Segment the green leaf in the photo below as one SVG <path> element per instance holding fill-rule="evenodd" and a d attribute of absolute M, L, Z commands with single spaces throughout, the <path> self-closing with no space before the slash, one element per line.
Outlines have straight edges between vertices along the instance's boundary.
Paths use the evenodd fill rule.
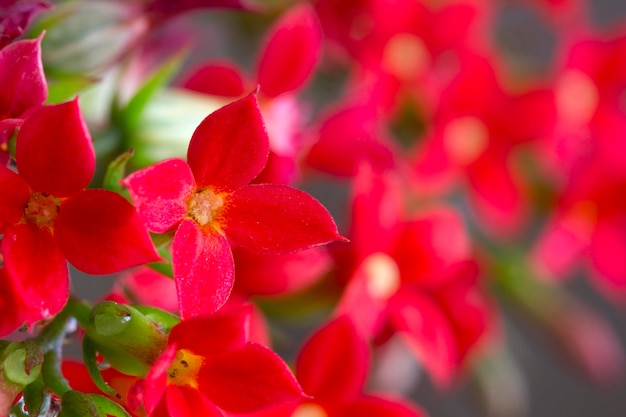
<path fill-rule="evenodd" d="M 103 182 L 103 188 L 118 193 L 122 192 L 123 188 L 120 181 L 124 178 L 127 164 L 134 154 L 134 149 L 130 149 L 120 155 L 108 165 Z"/>
<path fill-rule="evenodd" d="M 30 415 L 37 416 L 41 414 L 42 409 L 44 405 L 45 396 L 44 389 L 44 385 L 42 377 L 40 376 L 31 383 L 26 386 L 23 391 L 24 401 L 26 408 Z"/>
<path fill-rule="evenodd" d="M 65 75 L 52 79 L 48 81 L 48 96 L 46 102 L 48 104 L 58 104 L 73 99 L 77 94 L 98 82 L 97 79 L 78 74 L 74 74 L 72 75 Z"/>
<path fill-rule="evenodd" d="M 127 134 L 136 130 L 142 113 L 152 97 L 171 80 L 180 67 L 187 54 L 185 49 L 167 60 L 156 70 L 152 74 L 125 106 L 121 108 L 118 114 L 123 127 Z"/>

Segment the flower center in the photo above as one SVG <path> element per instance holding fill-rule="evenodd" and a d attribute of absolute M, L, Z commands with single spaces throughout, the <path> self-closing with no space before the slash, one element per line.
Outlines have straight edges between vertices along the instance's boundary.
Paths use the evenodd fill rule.
<path fill-rule="evenodd" d="M 319 405 L 312 403 L 305 403 L 298 406 L 291 415 L 291 417 L 327 417 L 328 415 L 324 409 Z"/>
<path fill-rule="evenodd" d="M 197 192 L 194 196 L 192 196 L 188 203 L 188 214 L 199 224 L 203 226 L 214 220 L 219 214 L 219 212 L 224 203 L 223 195 L 216 194 L 211 189 L 208 189 Z"/>
<path fill-rule="evenodd" d="M 366 287 L 371 296 L 380 300 L 386 300 L 398 291 L 401 282 L 400 277 L 400 272 L 397 263 L 389 256 L 383 253 L 378 252 L 371 255 L 364 260 L 363 267 L 367 276 Z"/>
<path fill-rule="evenodd" d="M 60 210 L 59 201 L 54 196 L 41 192 L 37 192 L 32 194 L 25 207 L 24 211 L 26 220 L 40 227 L 51 227 Z"/>
<path fill-rule="evenodd" d="M 167 371 L 169 384 L 174 384 L 180 386 L 189 386 L 194 389 L 198 389 L 198 374 L 203 362 L 203 357 L 194 354 L 186 349 L 178 350 L 174 359 Z"/>
<path fill-rule="evenodd" d="M 475 161 L 483 152 L 487 148 L 489 139 L 488 127 L 482 121 L 477 118 L 469 116 L 465 116 L 453 120 L 445 127 L 444 136 L 444 142 L 445 148 L 454 162 L 462 165 L 466 165 Z"/>

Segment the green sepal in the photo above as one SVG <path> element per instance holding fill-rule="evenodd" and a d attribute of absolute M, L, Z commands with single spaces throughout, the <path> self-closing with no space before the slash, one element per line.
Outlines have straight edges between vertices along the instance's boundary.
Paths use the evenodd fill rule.
<path fill-rule="evenodd" d="M 127 164 L 134 154 L 134 149 L 130 149 L 121 154 L 110 163 L 107 168 L 103 181 L 103 188 L 118 193 L 122 193 L 123 189 L 120 181 L 124 178 Z"/>
<path fill-rule="evenodd" d="M 83 355 L 83 361 L 90 376 L 97 387 L 104 393 L 112 397 L 120 398 L 120 395 L 111 387 L 103 379 L 97 364 L 97 354 L 95 346 L 88 336 L 84 336 L 82 345 Z"/>
<path fill-rule="evenodd" d="M 121 406 L 110 399 L 106 397 L 96 394 L 91 393 L 86 395 L 95 406 L 99 413 L 105 416 L 110 417 L 131 417 L 131 415 Z"/>
<path fill-rule="evenodd" d="M 44 389 L 44 385 L 42 376 L 40 375 L 39 377 L 29 384 L 24 388 L 23 393 L 24 403 L 30 415 L 35 416 L 41 415 L 44 404 L 45 396 Z"/>
<path fill-rule="evenodd" d="M 59 417 L 106 417 L 106 414 L 101 413 L 92 399 L 86 394 L 73 390 L 65 393 L 62 397 L 62 406 L 60 414 L 59 412 Z"/>
<path fill-rule="evenodd" d="M 86 334 L 93 343 L 96 349 L 109 363 L 113 368 L 127 375 L 144 376 L 159 356 L 167 346 L 167 335 L 161 329 L 159 323 L 147 317 L 138 310 L 130 306 L 109 301 L 105 301 L 98 304 L 92 309 L 88 325 L 85 329 Z"/>
<path fill-rule="evenodd" d="M 143 314 L 149 319 L 159 324 L 162 331 L 168 334 L 172 328 L 180 322 L 180 318 L 176 315 L 157 308 L 156 307 L 141 305 L 135 305 L 134 307 Z"/>

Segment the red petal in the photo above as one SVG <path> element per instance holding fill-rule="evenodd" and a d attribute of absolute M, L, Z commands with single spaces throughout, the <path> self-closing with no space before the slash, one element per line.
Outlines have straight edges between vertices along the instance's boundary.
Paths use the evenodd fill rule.
<path fill-rule="evenodd" d="M 165 393 L 167 382 L 167 373 L 168 369 L 175 357 L 178 350 L 175 344 L 170 344 L 159 357 L 152 366 L 145 377 L 143 385 L 144 388 L 143 399 L 147 413 L 151 415 L 158 405 Z"/>
<path fill-rule="evenodd" d="M 31 323 L 42 319 L 41 314 L 36 314 L 31 318 L 32 312 L 23 302 L 21 294 L 14 289 L 14 281 L 9 275 L 6 268 L 0 268 L 0 309 L 3 313 L 0 317 L 0 337 L 6 336 L 14 331 L 25 322 Z"/>
<path fill-rule="evenodd" d="M 234 263 L 230 246 L 226 238 L 210 227 L 202 228 L 194 221 L 186 217 L 182 222 L 175 234 L 172 246 L 173 269 L 177 287 L 181 317 L 188 318 L 215 312 L 226 302 L 232 289 L 234 281 Z"/>
<path fill-rule="evenodd" d="M 68 266 L 52 235 L 48 229 L 41 229 L 32 224 L 27 223 L 14 226 L 6 231 L 2 239 L 2 252 L 7 272 L 13 280 L 15 290 L 21 297 L 28 308 L 37 311 L 40 319 L 54 315 L 62 309 L 69 297 L 69 283 Z"/>
<path fill-rule="evenodd" d="M 238 97 L 244 94 L 244 82 L 239 70 L 235 65 L 229 62 L 209 62 L 194 71 L 182 84 L 184 88 L 206 94 L 227 97 Z"/>
<path fill-rule="evenodd" d="M 589 250 L 592 264 L 603 281 L 602 283 L 609 291 L 609 293 L 618 291 L 623 293 L 626 288 L 626 265 L 623 260 L 626 259 L 626 240 L 625 236 L 626 226 L 625 222 L 613 221 L 602 221 L 597 223 L 591 239 Z"/>
<path fill-rule="evenodd" d="M 303 392 L 287 366 L 280 357 L 270 350 L 260 345 L 249 343 L 241 349 L 218 356 L 205 358 L 203 365 L 198 376 L 199 390 L 218 406 L 226 411 L 236 413 L 249 413 L 290 402 L 303 399 Z"/>
<path fill-rule="evenodd" d="M 401 334 L 423 363 L 430 372 L 435 381 L 442 385 L 448 385 L 456 372 L 457 360 L 457 350 L 454 335 L 448 321 L 443 312 L 434 302 L 417 291 L 405 288 L 394 296 L 390 301 L 390 315 L 395 327 Z"/>
<path fill-rule="evenodd" d="M 270 255 L 253 253 L 240 248 L 233 250 L 237 274 L 235 284 L 236 291 L 252 295 L 273 295 L 280 294 L 284 295 L 302 290 L 310 286 L 321 278 L 325 272 L 330 269 L 332 262 L 330 255 L 324 248 L 317 247 L 311 249 L 289 254 Z"/>
<path fill-rule="evenodd" d="M 52 106 L 44 106 L 33 112 L 24 122 L 19 132 L 16 147 L 16 158 L 18 170 L 24 177 L 34 191 L 46 192 L 57 197 L 66 197 L 78 192 L 87 186 L 92 178 L 95 166 L 95 155 L 91 138 L 81 114 L 77 99 L 70 102 Z"/>
<path fill-rule="evenodd" d="M 157 233 L 163 233 L 171 229 L 179 223 L 187 214 L 187 201 L 196 188 L 192 172 L 186 162 L 180 159 L 169 159 L 135 172 L 125 178 L 122 182 L 128 189 L 139 214 L 144 220 L 148 229 Z"/>
<path fill-rule="evenodd" d="M 274 97 L 302 86 L 312 73 L 320 54 L 322 35 L 321 27 L 311 6 L 302 4 L 288 12 L 279 20 L 273 26 L 263 53 L 259 63 L 258 76 L 261 92 L 270 97 Z"/>
<path fill-rule="evenodd" d="M 167 407 L 169 413 L 169 417 L 194 417 L 198 416 L 209 417 L 223 417 L 223 414 L 197 390 L 188 386 L 182 387 L 174 385 L 169 385 L 166 390 L 165 395 Z"/>
<path fill-rule="evenodd" d="M 338 233 L 337 227 L 329 213 L 320 203 L 307 193 L 287 186 L 275 184 L 260 184 L 243 187 L 230 195 L 222 213 L 225 233 L 235 243 L 251 251 L 262 252 L 286 253 L 305 249 L 343 239 Z"/>
<path fill-rule="evenodd" d="M 0 118 L 19 118 L 26 111 L 42 104 L 47 96 L 47 87 L 41 60 L 41 37 L 33 40 L 24 40 L 13 43 L 0 50 L 0 83 L 3 87 L 0 96 Z"/>
<path fill-rule="evenodd" d="M 206 117 L 196 129 L 189 145 L 187 159 L 199 188 L 205 188 L 210 186 L 217 192 L 234 190 L 252 181 L 261 171 L 266 164 L 269 152 L 269 143 L 263 120 L 254 92 L 244 98 L 225 106 Z"/>
<path fill-rule="evenodd" d="M 223 309 L 214 314 L 187 319 L 182 321 L 171 330 L 169 341 L 175 343 L 181 349 L 187 349 L 201 356 L 209 356 L 236 350 L 242 348 L 248 340 L 248 329 L 251 310 L 250 306 L 231 309 Z M 198 338 L 198 328 L 212 336 Z"/>
<path fill-rule="evenodd" d="M 59 214 L 55 221 L 55 236 L 66 257 L 77 269 L 90 274 L 108 274 L 146 263 L 160 260 L 149 235 L 134 208 L 120 195 L 106 190 L 90 189 L 85 190 L 62 203 Z"/>
<path fill-rule="evenodd" d="M 302 348 L 296 363 L 296 373 L 305 392 L 319 400 L 324 401 L 336 402 L 350 400 L 360 393 L 364 386 L 366 380 L 369 363 L 369 353 L 366 341 L 360 337 L 352 321 L 346 316 L 341 316 L 326 325 L 315 333 Z"/>
<path fill-rule="evenodd" d="M 371 396 L 367 396 L 351 402 L 340 408 L 339 415 L 342 417 L 424 417 L 427 415 L 411 405 L 405 403 L 400 400 L 392 400 Z"/>
<path fill-rule="evenodd" d="M 30 192 L 29 187 L 25 180 L 19 175 L 3 166 L 0 166 L 0 187 L 2 191 L 0 194 L 0 233 L 2 233 L 3 228 L 18 222 L 24 214 L 24 208 L 30 197 Z"/>

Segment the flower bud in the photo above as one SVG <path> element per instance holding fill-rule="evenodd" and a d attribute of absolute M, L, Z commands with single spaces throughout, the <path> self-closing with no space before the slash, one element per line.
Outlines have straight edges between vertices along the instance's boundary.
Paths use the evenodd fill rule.
<path fill-rule="evenodd" d="M 58 5 L 50 12 L 42 13 L 37 21 L 32 27 L 31 32 L 38 34 L 45 29 L 46 33 L 42 46 L 44 65 L 52 74 L 71 74 L 96 75 L 107 69 L 129 50 L 148 29 L 148 23 L 145 17 L 125 2 L 91 1 L 89 2 L 71 2 Z"/>
<path fill-rule="evenodd" d="M 86 335 L 93 343 L 97 351 L 117 370 L 128 375 L 143 376 L 158 357 L 167 346 L 167 336 L 158 323 L 150 319 L 133 307 L 109 301 L 105 301 L 94 306 L 90 314 L 89 322 L 86 328 Z"/>

